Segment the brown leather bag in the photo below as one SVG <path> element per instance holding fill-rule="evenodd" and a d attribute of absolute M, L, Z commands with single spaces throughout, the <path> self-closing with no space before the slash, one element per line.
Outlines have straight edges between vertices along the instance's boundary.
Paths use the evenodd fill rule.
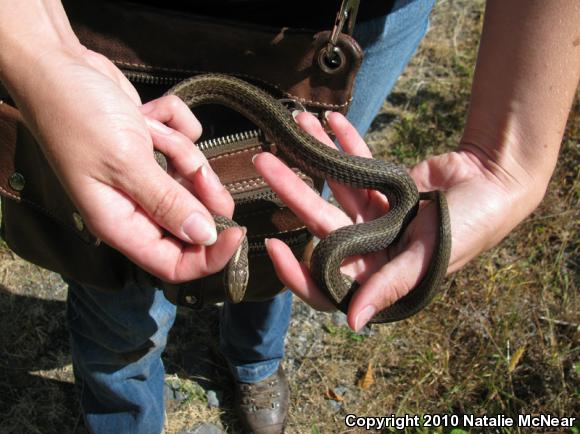
<path fill-rule="evenodd" d="M 106 56 L 118 66 L 134 84 L 144 101 L 158 97 L 178 81 L 199 73 L 214 72 L 232 74 L 258 85 L 278 98 L 286 98 L 320 115 L 327 109 L 346 113 L 350 101 L 354 78 L 362 58 L 360 47 L 349 35 L 338 32 L 332 59 L 328 54 L 331 32 L 269 27 L 221 20 L 122 2 L 71 0 L 63 2 L 76 34 L 85 46 Z M 2 197 L 2 236 L 12 250 L 25 259 L 83 284 L 106 290 L 118 290 L 130 282 L 164 285 L 154 279 L 143 281 L 144 273 L 117 251 L 99 241 L 88 231 L 74 205 L 66 194 L 18 112 L 7 99 L 0 106 L 0 193 Z M 264 138 L 247 120 L 225 109 L 208 106 L 195 111 L 205 129 L 198 145 L 206 154 L 211 165 L 236 200 L 235 221 L 247 227 L 250 246 L 250 278 L 246 300 L 257 300 L 271 297 L 282 288 L 265 251 L 264 237 L 277 237 L 287 242 L 297 255 L 301 255 L 311 237 L 297 217 L 284 206 L 256 172 L 251 162 L 252 156 L 261 151 Z M 177 293 L 166 293 L 173 302 L 193 306 L 225 300 L 221 277 L 217 274 L 180 287 Z M 314 187 L 321 187 L 321 181 L 301 176 Z"/>

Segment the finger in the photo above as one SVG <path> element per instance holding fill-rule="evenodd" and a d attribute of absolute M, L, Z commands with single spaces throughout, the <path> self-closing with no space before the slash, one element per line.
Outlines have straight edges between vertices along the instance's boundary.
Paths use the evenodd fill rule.
<path fill-rule="evenodd" d="M 196 173 L 193 179 L 193 188 L 198 198 L 211 213 L 231 218 L 233 214 L 235 205 L 232 196 L 223 185 L 218 177 L 208 164 L 203 164 Z"/>
<path fill-rule="evenodd" d="M 409 227 L 398 246 L 394 246 L 394 252 L 400 251 L 402 243 L 404 249 L 369 278 L 353 296 L 348 308 L 348 322 L 353 330 L 359 330 L 377 313 L 390 306 L 405 295 L 417 285 L 426 273 L 432 257 L 438 231 L 435 224 L 435 207 L 429 206 L 425 210 L 420 221 L 416 220 Z"/>
<path fill-rule="evenodd" d="M 185 245 L 173 237 L 162 236 L 145 239 L 139 239 L 139 237 L 127 237 L 119 247 L 120 252 L 132 258 L 140 267 L 163 280 L 170 283 L 179 283 L 196 279 L 215 273 L 223 269 L 236 251 L 245 233 L 244 228 L 229 228 L 221 232 L 213 246 Z M 127 227 L 127 231 L 137 231 L 136 226 Z"/>
<path fill-rule="evenodd" d="M 186 242 L 208 246 L 216 242 L 217 234 L 213 219 L 208 211 L 193 194 L 177 182 L 158 165 L 152 154 L 136 158 L 128 164 L 123 176 L 117 178 L 118 188 L 134 200 L 147 214 L 152 220 L 169 231 L 175 236 Z"/>
<path fill-rule="evenodd" d="M 328 135 L 324 129 L 321 124 L 315 116 L 308 112 L 296 112 L 294 117 L 299 126 L 315 138 L 326 145 L 334 149 L 338 149 L 332 139 Z"/>
<path fill-rule="evenodd" d="M 289 288 L 298 296 L 316 310 L 329 311 L 335 310 L 334 306 L 328 299 L 316 286 L 310 275 L 308 268 L 305 265 L 298 262 L 290 248 L 283 242 L 277 239 L 268 239 L 266 242 L 266 247 L 277 274 L 283 284 Z"/>
<path fill-rule="evenodd" d="M 243 228 L 231 228 L 221 232 L 215 243 L 210 247 L 186 244 L 174 237 L 169 235 L 140 207 L 124 193 L 109 187 L 95 186 L 93 182 L 87 189 L 87 194 L 83 196 L 83 215 L 88 216 L 85 220 L 91 232 L 100 238 L 107 244 L 118 250 L 142 268 L 168 282 L 188 281 L 214 273 L 222 269 L 238 247 L 244 234 Z"/>
<path fill-rule="evenodd" d="M 179 132 L 154 119 L 145 117 L 153 140 L 154 147 L 165 155 L 168 159 L 170 164 L 187 183 L 181 183 L 189 190 L 193 190 L 197 197 L 210 212 L 230 217 L 233 213 L 234 203 L 229 193 L 221 183 L 209 165 L 205 156 L 189 139 Z"/>
<path fill-rule="evenodd" d="M 327 111 L 325 113 L 325 117 L 329 125 L 336 137 L 342 148 L 346 153 L 367 158 L 373 158 L 371 152 L 363 138 L 359 134 L 355 127 L 340 113 Z"/>
<path fill-rule="evenodd" d="M 369 198 L 367 194 L 367 190 L 361 189 L 354 189 L 339 183 L 333 180 L 327 180 L 335 198 L 352 220 L 359 222 L 363 220 L 362 216 L 368 202 Z M 321 142 L 334 149 L 339 150 L 329 137 L 316 117 L 309 113 L 302 112 L 294 117 L 301 128 Z M 345 118 L 344 121 L 338 120 L 338 128 L 344 128 L 348 122 Z M 329 125 L 331 118 L 336 124 L 334 113 L 328 112 Z M 348 137 L 347 133 L 342 135 Z M 352 137 L 352 132 L 349 137 Z"/>
<path fill-rule="evenodd" d="M 235 227 L 226 229 L 220 233 L 216 243 L 209 247 L 199 246 L 187 246 L 183 252 L 181 258 L 176 267 L 173 283 L 183 282 L 216 273 L 224 268 L 233 255 L 234 255 L 246 234 L 246 228 Z"/>
<path fill-rule="evenodd" d="M 214 244 L 208 247 L 202 246 L 184 245 L 172 237 L 163 237 L 140 244 L 130 242 L 121 248 L 121 252 L 130 257 L 137 258 L 136 263 L 143 269 L 169 283 L 179 283 L 196 279 L 215 273 L 223 269 L 236 251 L 245 233 L 242 228 L 229 228 L 221 233 Z"/>
<path fill-rule="evenodd" d="M 167 126 L 156 119 L 145 117 L 153 142 L 154 148 L 163 153 L 168 159 L 174 169 L 184 178 L 192 182 L 195 174 L 202 165 L 207 163 L 206 157 L 193 143 L 190 139 L 176 130 Z"/>
<path fill-rule="evenodd" d="M 357 194 L 354 194 L 343 186 L 335 185 L 333 189 L 335 197 L 355 222 L 359 222 L 375 218 L 385 213 L 388 209 L 388 199 L 381 193 L 374 190 L 362 189 L 356 190 Z M 327 111 L 324 116 L 344 151 L 349 154 L 366 158 L 373 158 L 371 151 L 364 140 L 359 134 L 355 127 L 340 113 Z"/>
<path fill-rule="evenodd" d="M 277 158 L 269 153 L 264 152 L 257 155 L 254 159 L 254 165 L 260 174 L 288 207 L 303 221 L 311 232 L 319 237 L 323 237 L 340 227 L 353 224 L 347 215 L 321 198 L 318 194 L 300 179 L 296 174 Z"/>
<path fill-rule="evenodd" d="M 202 126 L 186 104 L 178 97 L 174 95 L 167 95 L 148 102 L 140 107 L 141 113 L 146 116 L 157 120 L 180 132 L 193 141 L 198 140 L 202 132 Z"/>
<path fill-rule="evenodd" d="M 187 138 L 182 134 L 153 119 L 146 118 L 155 148 L 160 151 L 168 158 L 170 165 L 177 173 L 176 179 L 198 198 L 210 212 L 227 217 L 232 217 L 234 208 L 234 201 L 227 189 L 222 185 L 219 179 L 209 164 L 204 154 Z"/>

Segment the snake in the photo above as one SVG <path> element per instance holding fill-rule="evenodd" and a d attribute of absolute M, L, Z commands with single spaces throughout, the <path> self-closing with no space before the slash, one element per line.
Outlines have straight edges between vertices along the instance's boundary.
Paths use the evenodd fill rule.
<path fill-rule="evenodd" d="M 390 207 L 385 214 L 373 220 L 339 228 L 320 240 L 312 254 L 309 268 L 314 281 L 338 309 L 346 313 L 351 299 L 360 286 L 358 282 L 341 272 L 340 267 L 346 258 L 385 250 L 399 239 L 406 228 L 417 214 L 421 200 L 428 200 L 436 203 L 439 217 L 439 228 L 434 252 L 425 274 L 418 285 L 397 301 L 374 315 L 370 323 L 388 323 L 405 319 L 425 308 L 436 294 L 446 274 L 451 250 L 451 233 L 448 206 L 444 193 L 440 191 L 420 192 L 404 166 L 389 161 L 346 154 L 323 144 L 300 128 L 286 106 L 264 90 L 242 79 L 227 74 L 209 73 L 182 80 L 165 94 L 179 96 L 191 110 L 199 105 L 212 104 L 222 105 L 240 113 L 261 129 L 268 142 L 274 144 L 273 151 L 277 156 L 311 176 L 328 179 L 353 188 L 376 190 L 386 196 Z M 245 239 L 226 266 L 225 284 L 233 301 L 240 301 L 243 297 L 248 279 L 248 243 Z M 239 225 L 234 221 L 222 216 L 214 216 L 217 232 Z"/>

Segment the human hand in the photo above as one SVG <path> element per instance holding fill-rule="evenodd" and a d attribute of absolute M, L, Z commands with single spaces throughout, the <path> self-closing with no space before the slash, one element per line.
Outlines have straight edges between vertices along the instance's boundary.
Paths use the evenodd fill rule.
<path fill-rule="evenodd" d="M 232 228 L 224 231 L 217 236 L 211 213 L 232 217 L 234 205 L 232 198 L 208 165 L 204 155 L 191 143 L 201 135 L 201 127 L 187 106 L 178 97 L 163 97 L 142 106 L 137 92 L 118 69 L 102 55 L 86 50 L 79 53 L 52 53 L 39 59 L 32 80 L 25 71 L 21 80 L 9 83 L 11 92 L 52 167 L 93 234 L 124 254 L 145 270 L 168 282 L 179 283 L 217 272 L 224 267 L 237 248 L 243 236 L 243 228 Z M 154 148 L 164 153 L 173 169 L 173 178 L 156 163 L 153 153 Z"/>
<path fill-rule="evenodd" d="M 451 219 L 452 249 L 448 273 L 455 271 L 478 254 L 499 242 L 524 216 L 519 209 L 515 213 L 511 208 L 520 201 L 525 202 L 525 191 L 516 185 L 507 185 L 501 181 L 470 151 L 462 150 L 431 158 L 418 164 L 410 172 L 420 191 L 442 190 L 446 194 Z M 348 324 L 355 330 L 359 330 L 378 312 L 388 307 L 415 287 L 426 272 L 431 259 L 437 237 L 439 220 L 435 203 L 423 203 L 417 216 L 406 229 L 398 241 L 387 250 L 359 257 L 352 257 L 343 263 L 342 272 L 357 280 L 362 285 L 351 300 L 348 310 Z M 330 186 L 336 199 L 345 211 L 340 210 L 322 199 L 279 160 L 271 154 L 262 153 L 254 161 L 258 171 L 305 224 L 314 235 L 322 238 L 340 227 L 374 219 L 388 212 L 388 200 L 377 191 L 354 189 L 329 181 Z M 331 310 L 335 307 L 316 286 L 306 265 L 299 263 L 288 247 L 280 240 L 272 239 L 267 242 L 267 249 L 282 282 L 313 307 L 320 310 Z M 371 152 L 351 124 L 339 113 L 329 113 L 326 119 L 346 153 L 371 158 Z M 300 113 L 297 117 L 298 125 L 327 145 L 334 147 L 332 140 L 328 137 L 315 117 L 307 113 Z"/>

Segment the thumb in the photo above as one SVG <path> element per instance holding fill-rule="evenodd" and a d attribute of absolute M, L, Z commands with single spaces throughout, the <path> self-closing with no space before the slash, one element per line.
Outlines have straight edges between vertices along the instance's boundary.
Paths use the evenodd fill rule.
<path fill-rule="evenodd" d="M 401 253 L 396 256 L 368 279 L 353 296 L 349 305 L 347 318 L 350 327 L 356 331 L 361 329 L 377 314 L 387 308 L 406 295 L 418 284 L 427 271 L 435 242 L 435 234 L 422 232 L 420 237 L 413 237 L 413 229 L 408 227 L 412 239 Z M 403 235 L 401 242 L 405 243 L 407 237 Z"/>
<path fill-rule="evenodd" d="M 217 232 L 212 216 L 196 197 L 164 171 L 155 161 L 152 155 L 147 158 L 141 159 L 138 170 L 129 170 L 127 176 L 123 178 L 121 187 L 147 214 L 155 223 L 164 228 L 180 239 L 190 243 L 207 246 L 214 244 L 217 239 Z"/>

